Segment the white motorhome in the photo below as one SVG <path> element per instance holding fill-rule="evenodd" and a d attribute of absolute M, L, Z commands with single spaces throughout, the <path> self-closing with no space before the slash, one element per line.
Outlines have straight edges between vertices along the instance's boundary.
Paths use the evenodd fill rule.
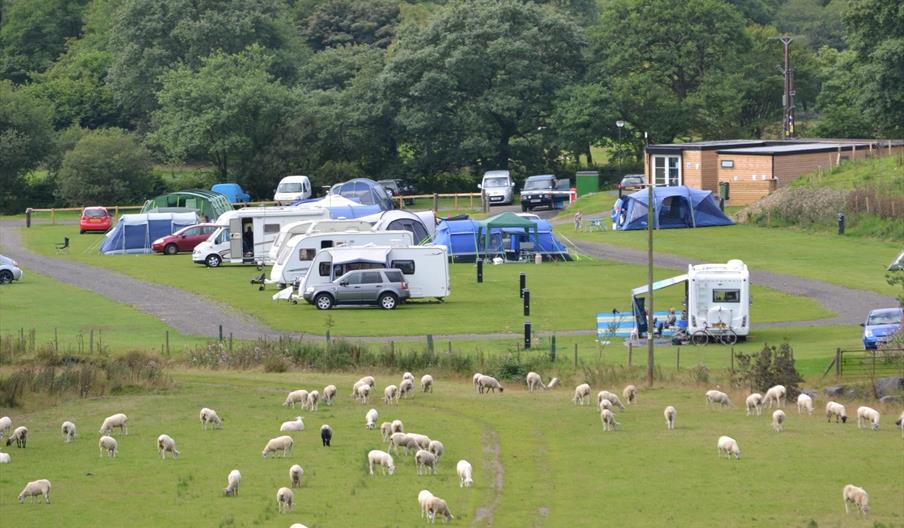
<path fill-rule="evenodd" d="M 196 263 L 216 267 L 223 263 L 248 264 L 262 263 L 268 255 L 271 245 L 283 226 L 303 220 L 330 219 L 330 212 L 327 208 L 313 207 L 252 207 L 226 212 L 217 219 L 218 229 L 211 234 L 209 238 L 193 249 L 192 260 Z"/>
<path fill-rule="evenodd" d="M 332 219 L 328 220 L 323 219 L 321 220 L 306 220 L 293 222 L 284 226 L 274 240 L 268 252 L 268 256 L 265 260 L 265 264 L 271 264 L 276 262 L 280 251 L 285 244 L 296 235 L 325 232 L 346 231 L 372 231 L 372 225 L 367 222 L 359 220 Z"/>

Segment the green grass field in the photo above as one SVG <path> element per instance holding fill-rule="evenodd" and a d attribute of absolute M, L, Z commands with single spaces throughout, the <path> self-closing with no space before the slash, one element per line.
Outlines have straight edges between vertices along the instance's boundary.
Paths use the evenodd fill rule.
<path fill-rule="evenodd" d="M 26 424 L 31 431 L 27 449 L 4 448 L 13 458 L 0 472 L 0 511 L 18 527 L 68 525 L 87 520 L 133 526 L 287 526 L 296 521 L 312 527 L 366 525 L 377 527 L 420 525 L 416 495 L 423 488 L 447 500 L 459 526 L 602 526 L 612 520 L 623 526 L 859 526 L 900 525 L 904 517 L 900 432 L 892 427 L 892 409 L 885 409 L 880 432 L 857 431 L 856 424 L 827 424 L 817 411 L 826 401 L 818 398 L 816 415 L 800 417 L 790 405 L 784 433 L 771 432 L 769 416 L 747 417 L 740 406 L 744 394 L 731 394 L 740 407 L 721 410 L 705 409 L 702 394 L 709 387 L 641 389 L 637 404 L 617 413 L 619 431 L 603 433 L 596 408 L 573 406 L 570 388 L 530 394 L 512 382 L 504 394 L 476 395 L 470 382 L 437 378 L 436 391 L 390 407 L 376 400 L 366 407 L 351 401 L 347 392 L 358 375 L 282 374 L 176 371 L 176 388 L 163 392 L 64 402 L 44 410 L 0 409 L 15 425 Z M 402 419 L 408 432 L 421 432 L 446 444 L 436 476 L 417 476 L 411 456 L 395 456 L 397 470 L 394 476 L 367 475 L 366 451 L 385 447 L 378 430 L 365 430 L 364 413 L 370 406 L 380 411 L 379 422 Z M 280 407 L 288 389 L 320 388 L 334 382 L 341 393 L 335 405 L 310 413 Z M 118 412 L 129 414 L 129 436 L 120 436 L 117 459 L 98 458 L 97 430 L 103 417 Z M 262 459 L 261 450 L 268 439 L 279 435 L 279 424 L 301 413 L 308 430 L 294 434 L 296 446 L 288 458 Z M 867 521 L 844 515 L 840 489 L 851 482 L 868 490 L 872 512 Z M 275 490 L 288 484 L 288 466 L 297 463 L 305 469 L 302 487 L 295 490 L 296 510 L 284 516 L 277 513 Z M 28 479 L 47 478 L 53 483 L 52 504 L 15 504 L 15 498 Z M 161 432 L 173 436 L 182 455 L 176 460 L 160 460 L 153 444 Z M 740 461 L 717 458 L 716 439 L 726 434 L 736 438 L 743 453 Z M 225 420 L 222 430 L 201 431 L 197 415 L 201 406 L 214 407 Z M 475 487 L 460 489 L 454 467 L 458 459 L 468 459 L 475 468 Z M 239 496 L 223 497 L 226 474 L 235 467 L 243 473 Z M 72 444 L 63 444 L 58 427 L 63 419 L 74 420 L 81 434 Z M 678 408 L 677 429 L 667 432 L 661 413 L 666 404 Z M 335 430 L 332 448 L 321 448 L 317 430 L 326 422 Z M 400 375 L 377 375 L 377 392 Z M 477 523 L 478 508 L 492 507 L 490 516 Z M 607 387 L 620 393 L 621 383 Z"/>

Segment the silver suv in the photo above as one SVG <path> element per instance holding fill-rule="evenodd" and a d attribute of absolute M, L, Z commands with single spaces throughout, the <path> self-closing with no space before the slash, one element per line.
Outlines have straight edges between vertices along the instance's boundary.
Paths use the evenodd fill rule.
<path fill-rule="evenodd" d="M 327 310 L 337 305 L 376 305 L 387 310 L 392 310 L 410 297 L 410 292 L 400 269 L 369 269 L 351 271 L 343 275 L 330 283 L 324 284 L 303 295 L 304 299 L 321 310 Z"/>

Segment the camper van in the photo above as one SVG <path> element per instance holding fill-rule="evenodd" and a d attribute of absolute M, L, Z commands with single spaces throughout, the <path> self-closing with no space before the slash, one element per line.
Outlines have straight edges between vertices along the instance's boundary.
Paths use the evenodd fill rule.
<path fill-rule="evenodd" d="M 330 213 L 328 209 L 316 207 L 253 207 L 226 212 L 217 219 L 218 229 L 212 233 L 208 239 L 193 249 L 192 260 L 196 263 L 216 267 L 223 263 L 248 264 L 262 263 L 267 256 L 271 245 L 283 226 L 305 219 L 309 220 L 330 219 Z"/>
<path fill-rule="evenodd" d="M 302 200 L 310 198 L 312 195 L 310 179 L 306 176 L 300 175 L 293 175 L 282 178 L 274 192 L 274 201 L 280 204 L 285 205 Z"/>
<path fill-rule="evenodd" d="M 331 232 L 315 232 L 295 235 L 283 245 L 271 270 L 269 283 L 277 284 L 281 289 L 306 274 L 317 253 L 324 249 L 335 247 L 350 247 L 367 245 L 410 246 L 414 244 L 413 237 L 409 231 L 368 231 L 355 230 Z"/>
<path fill-rule="evenodd" d="M 344 231 L 372 231 L 372 225 L 368 222 L 359 220 L 355 220 L 335 219 L 337 220 L 305 220 L 294 222 L 283 226 L 270 248 L 264 264 L 273 264 L 277 259 L 280 251 L 285 244 L 296 235 L 314 233 Z"/>

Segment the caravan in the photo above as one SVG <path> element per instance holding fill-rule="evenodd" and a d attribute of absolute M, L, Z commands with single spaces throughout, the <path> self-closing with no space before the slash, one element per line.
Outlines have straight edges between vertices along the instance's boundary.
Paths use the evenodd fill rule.
<path fill-rule="evenodd" d="M 348 231 L 372 231 L 372 225 L 366 221 L 341 219 L 337 220 L 322 220 L 304 220 L 290 223 L 282 227 L 282 228 L 272 244 L 265 259 L 265 264 L 273 264 L 277 259 L 280 251 L 284 245 L 296 235 L 325 232 Z"/>

